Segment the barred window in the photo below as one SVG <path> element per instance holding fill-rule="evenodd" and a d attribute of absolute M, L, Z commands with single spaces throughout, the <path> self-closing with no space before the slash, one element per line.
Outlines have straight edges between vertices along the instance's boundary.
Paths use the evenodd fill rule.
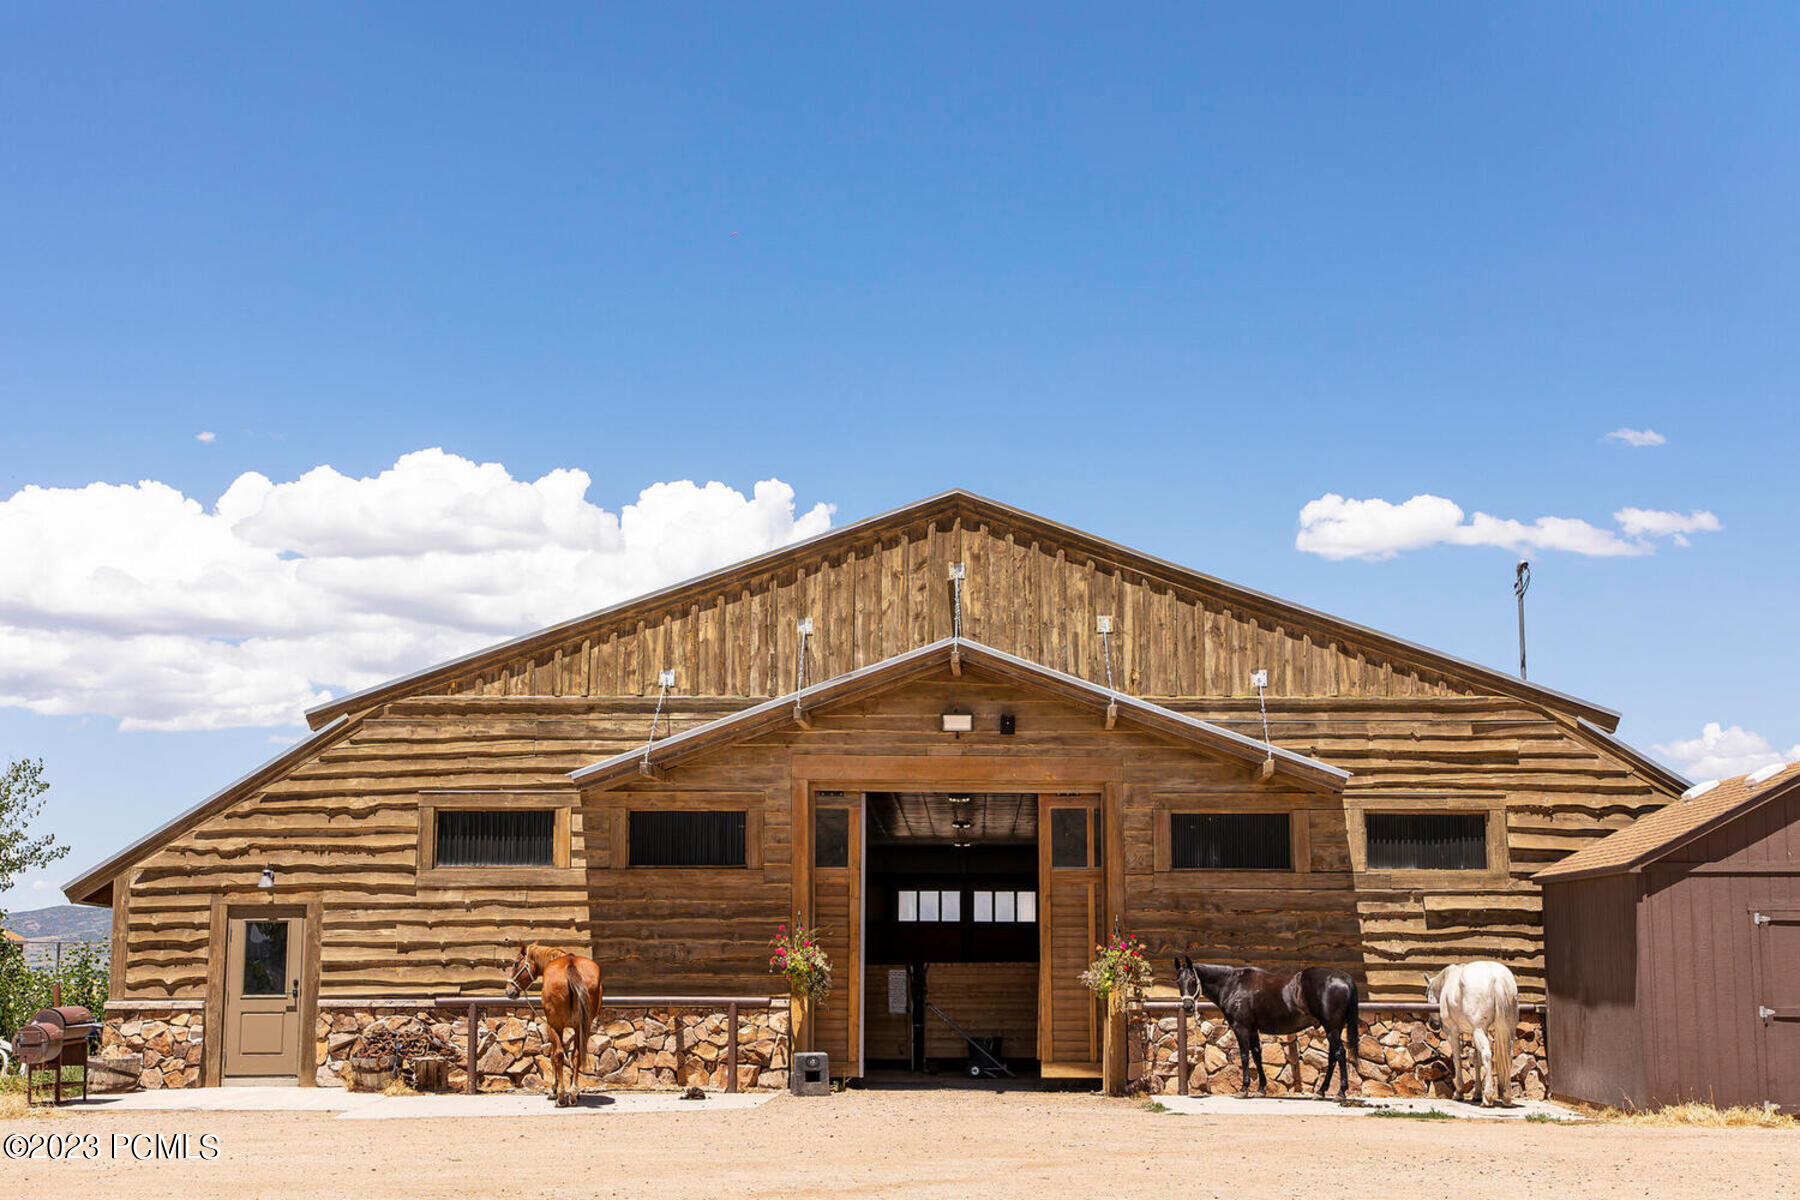
<path fill-rule="evenodd" d="M 1171 815 L 1170 866 L 1175 869 L 1228 869 L 1283 871 L 1293 870 L 1289 820 L 1287 813 L 1176 813 Z"/>
<path fill-rule="evenodd" d="M 747 862 L 747 813 L 741 810 L 653 811 L 632 811 L 629 815 L 630 862 L 632 866 L 699 867 L 744 867 Z"/>
<path fill-rule="evenodd" d="M 1370 813 L 1364 814 L 1368 869 L 1373 870 L 1485 870 L 1487 866 L 1487 814 L 1401 813 Z"/>
<path fill-rule="evenodd" d="M 436 865 L 440 867 L 467 866 L 534 867 L 555 865 L 555 812 L 547 809 L 487 810 L 439 809 L 436 815 Z"/>

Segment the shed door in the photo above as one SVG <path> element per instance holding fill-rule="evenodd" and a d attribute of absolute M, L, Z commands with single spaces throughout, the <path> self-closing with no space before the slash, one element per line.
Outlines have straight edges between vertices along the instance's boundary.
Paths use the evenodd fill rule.
<path fill-rule="evenodd" d="M 1092 963 L 1103 925 L 1103 848 L 1101 844 L 1101 806 L 1099 796 L 1040 796 L 1039 847 L 1040 908 L 1039 1056 L 1048 1074 L 1058 1067 L 1097 1074 L 1100 1047 L 1096 1003 L 1078 977 Z"/>
<path fill-rule="evenodd" d="M 229 1078 L 262 1077 L 296 1078 L 299 1058 L 299 998 L 304 921 L 298 917 L 232 917 L 228 923 L 223 1075 Z"/>
<path fill-rule="evenodd" d="M 831 1075 L 839 1077 L 861 1076 L 863 955 L 862 951 L 864 812 L 861 794 L 829 794 L 816 797 L 813 813 L 812 923 L 820 932 L 820 941 L 831 963 L 832 989 L 813 1014 L 811 1048 L 828 1053 Z"/>
<path fill-rule="evenodd" d="M 1800 1111 L 1800 909 L 1772 910 L 1760 910 L 1756 934 L 1756 981 L 1759 1009 L 1770 1014 L 1761 1020 L 1763 1068 L 1767 1086 L 1766 1097 L 1790 1112 Z"/>

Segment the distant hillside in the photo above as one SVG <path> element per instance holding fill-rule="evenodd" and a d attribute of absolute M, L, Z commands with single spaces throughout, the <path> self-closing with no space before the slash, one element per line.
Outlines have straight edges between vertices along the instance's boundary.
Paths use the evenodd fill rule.
<path fill-rule="evenodd" d="M 109 941 L 111 932 L 111 909 L 72 905 L 61 905 L 39 909 L 8 913 L 1 924 L 26 938 L 53 938 L 87 941 Z"/>

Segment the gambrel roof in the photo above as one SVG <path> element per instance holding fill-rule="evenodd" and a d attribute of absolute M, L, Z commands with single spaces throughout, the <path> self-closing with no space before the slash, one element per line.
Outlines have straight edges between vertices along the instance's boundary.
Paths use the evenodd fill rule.
<path fill-rule="evenodd" d="M 1112 690 L 961 637 L 952 637 L 804 688 L 572 772 L 570 778 L 583 787 L 606 786 L 644 772 L 669 767 L 695 755 L 771 730 L 802 722 L 811 711 L 948 668 L 959 671 L 965 667 L 1092 706 L 1109 715 L 1188 742 L 1213 753 L 1254 765 L 1269 762 L 1272 775 L 1314 791 L 1341 791 L 1350 773 L 1337 767 L 1225 729 L 1205 721 Z"/>
<path fill-rule="evenodd" d="M 728 593 L 754 577 L 829 558 L 862 541 L 926 521 L 962 519 L 965 524 L 988 523 L 1021 530 L 1068 548 L 1069 554 L 1091 556 L 1137 574 L 1195 592 L 1225 606 L 1308 632 L 1317 640 L 1337 638 L 1367 646 L 1391 658 L 1458 681 L 1484 693 L 1519 698 L 1586 721 L 1605 733 L 1617 729 L 1620 713 L 1543 686 L 1267 594 L 1194 571 L 965 490 L 955 489 L 692 579 L 374 686 L 312 708 L 305 714 L 313 727 L 391 699 L 446 687 L 508 661 L 587 636 L 599 637 L 631 627 L 646 614 Z"/>

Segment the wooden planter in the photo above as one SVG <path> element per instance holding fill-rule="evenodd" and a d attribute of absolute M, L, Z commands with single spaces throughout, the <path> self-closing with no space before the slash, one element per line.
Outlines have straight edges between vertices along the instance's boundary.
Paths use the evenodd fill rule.
<path fill-rule="evenodd" d="M 412 1085 L 418 1092 L 445 1092 L 449 1086 L 447 1081 L 449 1061 L 443 1057 L 431 1056 L 422 1056 L 411 1059 L 408 1065 L 412 1075 Z"/>
<path fill-rule="evenodd" d="M 391 1060 L 385 1057 L 352 1057 L 349 1061 L 350 1069 L 349 1090 L 356 1092 L 379 1092 L 385 1089 L 394 1077 Z"/>

